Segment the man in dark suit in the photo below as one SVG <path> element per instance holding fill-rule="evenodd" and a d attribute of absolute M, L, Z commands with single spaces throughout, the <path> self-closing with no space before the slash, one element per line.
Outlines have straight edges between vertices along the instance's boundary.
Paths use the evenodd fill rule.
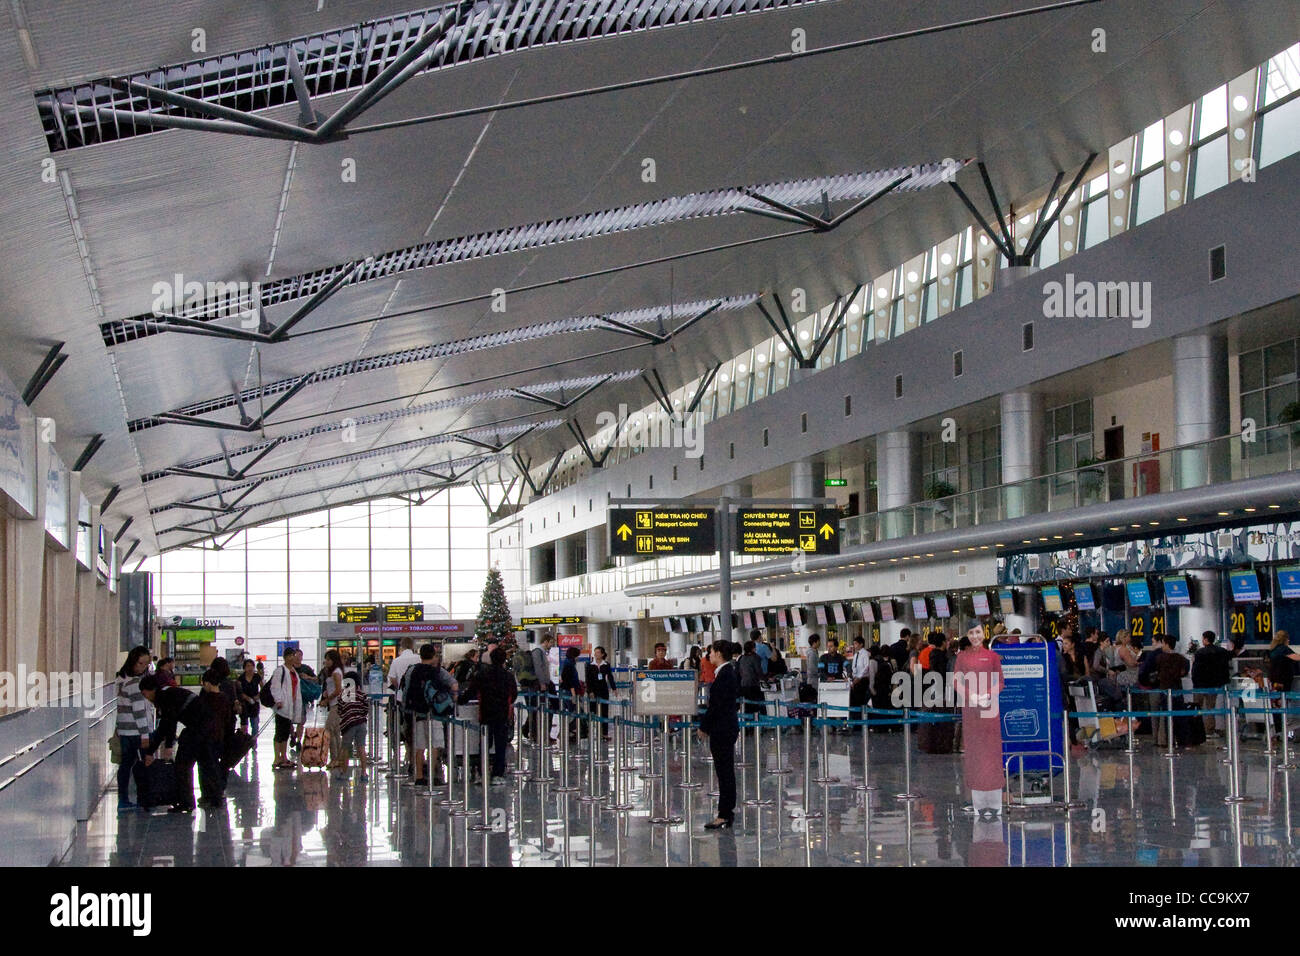
<path fill-rule="evenodd" d="M 731 661 L 733 646 L 729 640 L 714 641 L 710 649 L 710 661 L 715 667 L 714 679 L 710 689 L 707 710 L 701 717 L 699 733 L 702 739 L 708 740 L 719 787 L 719 800 L 717 817 L 704 827 L 711 830 L 729 828 L 733 823 L 736 794 L 735 761 L 735 746 L 739 731 L 738 709 L 740 696 L 739 674 Z"/>

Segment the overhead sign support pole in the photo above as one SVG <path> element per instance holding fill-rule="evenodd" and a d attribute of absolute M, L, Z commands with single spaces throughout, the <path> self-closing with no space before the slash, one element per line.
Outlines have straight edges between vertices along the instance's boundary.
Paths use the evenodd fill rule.
<path fill-rule="evenodd" d="M 726 496 L 721 496 L 718 503 L 718 514 L 722 517 L 718 523 L 720 626 L 725 639 L 731 640 L 734 632 L 732 626 L 731 608 L 732 600 L 731 551 L 728 532 L 728 526 L 730 522 L 730 499 Z"/>

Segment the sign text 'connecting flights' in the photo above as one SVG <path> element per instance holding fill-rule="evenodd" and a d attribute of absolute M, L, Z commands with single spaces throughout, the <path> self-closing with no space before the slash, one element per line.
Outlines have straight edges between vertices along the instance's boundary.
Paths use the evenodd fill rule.
<path fill-rule="evenodd" d="M 735 529 L 733 552 L 745 555 L 780 555 L 800 551 L 819 554 L 838 554 L 840 549 L 837 511 L 833 509 L 821 509 L 778 508 L 774 509 L 740 509 L 735 514 Z"/>

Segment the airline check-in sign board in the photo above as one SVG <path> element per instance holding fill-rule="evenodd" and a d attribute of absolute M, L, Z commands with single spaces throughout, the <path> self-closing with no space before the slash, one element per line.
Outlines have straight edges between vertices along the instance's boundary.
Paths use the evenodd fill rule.
<path fill-rule="evenodd" d="M 838 554 L 840 550 L 838 512 L 833 509 L 813 508 L 809 509 L 780 508 L 776 509 L 740 509 L 735 514 L 734 552 L 745 555 L 786 555 L 798 551 L 820 554 Z"/>
<path fill-rule="evenodd" d="M 611 556 L 656 555 L 707 555 L 716 553 L 716 509 L 610 508 L 608 519 Z"/>
<path fill-rule="evenodd" d="M 697 676 L 694 670 L 660 670 L 634 669 L 633 674 L 633 693 L 634 713 L 639 716 L 696 714 L 698 708 L 697 697 Z"/>

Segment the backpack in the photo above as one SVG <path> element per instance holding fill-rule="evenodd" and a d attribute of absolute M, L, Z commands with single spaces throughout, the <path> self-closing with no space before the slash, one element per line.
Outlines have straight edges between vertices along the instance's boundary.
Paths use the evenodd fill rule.
<path fill-rule="evenodd" d="M 532 655 L 531 650 L 526 651 L 519 648 L 513 656 L 513 667 L 517 683 L 533 682 L 537 679 L 532 667 Z"/>
<path fill-rule="evenodd" d="M 263 682 L 258 699 L 262 705 L 273 709 L 276 703 L 271 690 L 270 679 Z"/>
<path fill-rule="evenodd" d="M 437 716 L 444 716 L 452 712 L 454 705 L 451 693 L 447 690 L 438 686 L 437 682 L 431 678 L 424 682 L 424 698 L 428 711 Z"/>
<path fill-rule="evenodd" d="M 323 683 L 317 679 L 313 671 L 304 664 L 299 670 L 299 689 L 304 705 L 319 700 L 323 693 Z"/>
<path fill-rule="evenodd" d="M 878 662 L 877 671 L 872 689 L 872 695 L 874 699 L 889 700 L 892 690 L 892 681 L 894 670 L 891 664 L 883 656 Z"/>

